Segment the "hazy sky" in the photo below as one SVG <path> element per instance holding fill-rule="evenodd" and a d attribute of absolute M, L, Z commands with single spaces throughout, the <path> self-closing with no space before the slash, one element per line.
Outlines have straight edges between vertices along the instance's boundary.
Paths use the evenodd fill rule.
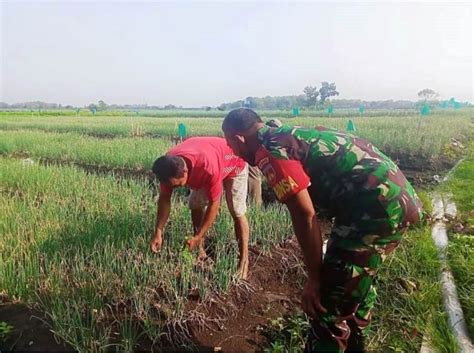
<path fill-rule="evenodd" d="M 431 88 L 439 92 L 442 97 L 473 101 L 473 43 L 472 7 L 471 3 L 357 2 L 107 2 L 86 1 L 26 2 L 10 1 L 0 3 L 1 39 L 0 101 L 9 103 L 37 100 L 66 104 L 83 105 L 102 99 L 108 104 L 142 103 L 163 105 L 168 103 L 187 106 L 215 105 L 251 96 L 300 94 L 305 85 L 320 85 L 320 81 L 335 81 L 342 98 L 379 99 L 416 99 L 419 89 Z"/>

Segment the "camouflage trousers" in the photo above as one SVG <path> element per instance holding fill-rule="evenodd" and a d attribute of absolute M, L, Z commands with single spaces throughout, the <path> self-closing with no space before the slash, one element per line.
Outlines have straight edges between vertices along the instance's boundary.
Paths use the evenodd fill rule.
<path fill-rule="evenodd" d="M 369 325 L 371 320 L 371 310 L 374 306 L 377 294 L 373 284 L 377 269 L 383 261 L 385 257 L 397 247 L 399 241 L 394 241 L 376 250 L 370 249 L 355 251 L 338 248 L 338 239 L 332 238 L 333 242 L 329 245 L 323 262 L 321 284 L 321 303 L 328 311 L 313 321 L 307 348 L 308 352 L 345 352 L 352 334 L 352 339 L 361 339 Z"/>
<path fill-rule="evenodd" d="M 391 210 L 387 210 L 378 203 L 367 204 L 367 198 L 361 205 L 360 200 L 352 204 L 348 202 L 350 217 L 346 212 L 345 216 L 337 218 L 329 240 L 327 250 L 323 261 L 321 277 L 321 303 L 328 311 L 312 321 L 312 327 L 306 347 L 306 352 L 337 352 L 352 351 L 363 351 L 363 338 L 369 326 L 371 319 L 371 310 L 375 303 L 377 294 L 373 284 L 378 269 L 388 254 L 394 251 L 398 245 L 407 226 L 417 222 L 422 218 L 421 208 L 403 207 L 396 207 Z"/>

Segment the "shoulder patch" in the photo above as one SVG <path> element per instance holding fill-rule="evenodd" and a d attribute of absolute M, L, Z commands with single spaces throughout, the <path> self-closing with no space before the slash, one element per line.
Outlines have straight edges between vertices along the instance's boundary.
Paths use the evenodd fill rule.
<path fill-rule="evenodd" d="M 274 185 L 276 181 L 276 173 L 273 167 L 270 162 L 268 157 L 264 157 L 263 159 L 259 161 L 258 166 L 259 168 L 265 176 L 270 185 Z"/>

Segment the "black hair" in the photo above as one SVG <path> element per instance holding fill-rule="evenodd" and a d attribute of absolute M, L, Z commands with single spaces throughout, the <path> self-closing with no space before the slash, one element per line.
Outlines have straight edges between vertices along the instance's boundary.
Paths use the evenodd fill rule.
<path fill-rule="evenodd" d="M 230 111 L 224 119 L 222 126 L 223 131 L 239 133 L 247 131 L 257 123 L 259 122 L 263 122 L 260 116 L 254 111 L 250 109 L 246 108 L 241 108 Z"/>
<path fill-rule="evenodd" d="M 170 156 L 164 155 L 155 160 L 152 169 L 153 173 L 156 175 L 159 181 L 164 183 L 168 182 L 172 178 L 177 178 L 182 177 L 185 169 L 185 163 L 182 158 L 175 156 Z"/>

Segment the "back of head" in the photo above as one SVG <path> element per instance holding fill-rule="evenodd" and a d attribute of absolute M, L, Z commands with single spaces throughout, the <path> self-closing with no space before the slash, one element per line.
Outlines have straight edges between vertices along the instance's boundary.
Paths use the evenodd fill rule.
<path fill-rule="evenodd" d="M 164 183 L 168 182 L 172 178 L 178 178 L 182 177 L 184 173 L 185 165 L 184 161 L 180 157 L 174 156 L 170 156 L 164 155 L 155 160 L 152 169 L 153 173 L 156 175 L 159 181 Z"/>
<path fill-rule="evenodd" d="M 254 111 L 250 109 L 246 108 L 241 108 L 230 111 L 224 119 L 222 126 L 222 130 L 226 133 L 241 133 L 246 131 L 253 127 L 257 123 L 262 121 L 261 117 Z"/>

